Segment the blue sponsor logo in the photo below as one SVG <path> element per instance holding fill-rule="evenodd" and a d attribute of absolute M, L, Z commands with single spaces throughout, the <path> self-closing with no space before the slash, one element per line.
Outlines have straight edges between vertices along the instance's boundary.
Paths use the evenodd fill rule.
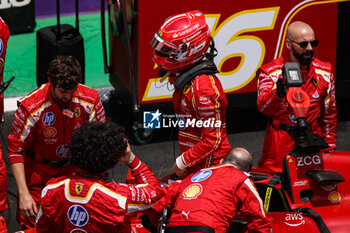
<path fill-rule="evenodd" d="M 168 183 L 160 182 L 160 186 L 163 187 L 168 187 L 170 185 L 166 184 Z"/>
<path fill-rule="evenodd" d="M 59 146 L 56 150 L 56 154 L 60 157 L 66 157 L 68 148 L 68 145 L 63 145 Z"/>
<path fill-rule="evenodd" d="M 297 123 L 295 116 L 292 114 L 289 115 L 291 121 L 294 123 Z"/>
<path fill-rule="evenodd" d="M 210 177 L 212 173 L 212 171 L 210 170 L 206 170 L 208 171 L 203 171 L 198 173 L 194 175 L 191 179 L 192 182 L 199 182 L 204 180 Z"/>
<path fill-rule="evenodd" d="M 51 112 L 47 112 L 47 114 L 46 112 L 42 119 L 43 124 L 47 126 L 49 126 L 53 124 L 55 122 L 56 118 L 55 114 Z"/>
<path fill-rule="evenodd" d="M 82 206 L 78 205 L 74 205 L 70 207 L 67 213 L 68 218 L 70 222 L 74 225 L 78 227 L 82 227 L 82 226 L 86 225 L 89 220 L 89 216 L 88 213 Z"/>
<path fill-rule="evenodd" d="M 160 129 L 161 127 L 161 111 L 160 113 L 158 109 L 157 111 L 145 111 L 143 114 L 143 128 L 148 129 L 146 128 Z"/>

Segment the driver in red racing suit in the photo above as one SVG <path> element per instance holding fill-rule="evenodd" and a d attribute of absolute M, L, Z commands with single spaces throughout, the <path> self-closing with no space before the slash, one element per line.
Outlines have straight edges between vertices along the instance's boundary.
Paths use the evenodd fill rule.
<path fill-rule="evenodd" d="M 226 134 L 226 116 L 227 100 L 223 89 L 219 80 L 214 74 L 218 72 L 213 61 L 214 41 L 211 45 L 211 39 L 210 32 L 203 13 L 197 10 L 169 17 L 155 35 L 151 45 L 154 50 L 153 59 L 157 64 L 160 70 L 160 76 L 166 77 L 170 75 L 170 82 L 174 84 L 175 88 L 173 96 L 173 105 L 179 121 L 179 131 L 178 138 L 180 145 L 180 154 L 174 165 L 174 171 L 178 176 L 183 177 L 187 174 L 218 163 L 231 149 Z M 210 45 L 210 53 L 206 53 Z"/>
<path fill-rule="evenodd" d="M 0 233 L 5 232 L 7 232 L 7 229 L 4 217 L 4 212 L 8 207 L 7 202 L 6 204 L 7 194 L 7 175 L 5 163 L 2 154 L 2 150 L 1 141 L 0 143 Z M 7 42 L 9 38 L 9 29 L 7 25 L 2 19 L 0 16 L 0 82 L 1 84 L 3 80 L 3 76 L 5 61 L 5 59 L 7 47 Z M 3 111 L 4 111 L 3 100 L 3 94 L 1 94 L 0 97 L 0 121 L 2 121 Z"/>
<path fill-rule="evenodd" d="M 263 154 L 258 163 L 258 166 L 269 169 L 275 172 L 281 172 L 283 158 L 292 150 L 295 143 L 289 135 L 287 131 L 287 127 L 293 127 L 297 125 L 296 119 L 290 110 L 283 91 L 284 87 L 278 86 L 278 80 L 282 78 L 282 68 L 285 62 L 299 62 L 304 83 L 301 88 L 310 96 L 311 103 L 307 113 L 307 122 L 311 127 L 312 131 L 322 136 L 329 146 L 328 150 L 336 149 L 336 141 L 337 111 L 335 97 L 335 79 L 332 73 L 332 68 L 330 63 L 320 61 L 319 59 L 313 57 L 313 48 L 317 46 L 318 42 L 315 38 L 312 28 L 308 25 L 297 20 L 288 27 L 286 44 L 289 49 L 289 57 L 280 57 L 267 64 L 262 66 L 257 72 L 258 82 L 258 95 L 257 106 L 260 111 L 268 117 L 268 121 L 264 143 Z"/>
<path fill-rule="evenodd" d="M 36 222 L 36 232 L 132 232 L 128 223 L 128 216 L 151 207 L 156 202 L 164 195 L 161 187 L 157 179 L 149 168 L 132 153 L 122 128 L 115 123 L 108 121 L 104 123 L 96 121 L 85 123 L 79 129 L 74 132 L 69 146 L 70 162 L 78 167 L 76 174 L 51 179 L 48 184 L 42 192 L 41 207 Z M 124 162 L 128 166 L 139 185 L 134 185 L 118 184 L 105 176 L 105 171 L 114 167 L 118 161 Z"/>
<path fill-rule="evenodd" d="M 105 121 L 105 115 L 103 106 L 98 96 L 98 92 L 79 83 L 81 72 L 80 66 L 77 60 L 71 56 L 60 56 L 51 62 L 49 68 L 49 78 L 50 82 L 44 84 L 26 96 L 19 100 L 19 106 L 16 112 L 8 139 L 9 143 L 8 150 L 9 161 L 17 183 L 18 191 L 17 220 L 23 228 L 30 228 L 35 226 L 35 218 L 42 190 L 50 178 L 56 177 L 71 173 L 75 170 L 74 166 L 68 164 L 67 151 L 67 146 L 74 130 L 81 126 L 83 122 L 96 120 L 101 121 Z"/>

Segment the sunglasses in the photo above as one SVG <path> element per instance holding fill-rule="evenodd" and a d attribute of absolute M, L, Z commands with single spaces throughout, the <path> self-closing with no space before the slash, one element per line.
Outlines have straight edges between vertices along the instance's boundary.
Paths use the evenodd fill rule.
<path fill-rule="evenodd" d="M 313 48 L 318 46 L 319 42 L 319 41 L 315 39 L 316 40 L 308 41 L 297 42 L 290 39 L 289 39 L 290 41 L 297 44 L 302 48 L 306 48 L 310 42 L 311 47 L 313 47 Z"/>

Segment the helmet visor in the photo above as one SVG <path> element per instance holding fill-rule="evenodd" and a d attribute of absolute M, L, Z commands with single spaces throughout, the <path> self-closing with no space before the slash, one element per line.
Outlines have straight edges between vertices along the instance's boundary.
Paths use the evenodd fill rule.
<path fill-rule="evenodd" d="M 162 38 L 156 33 L 151 43 L 151 47 L 155 50 L 158 55 L 164 57 L 173 57 L 179 54 L 180 49 L 179 48 L 179 47 L 167 41 Z"/>

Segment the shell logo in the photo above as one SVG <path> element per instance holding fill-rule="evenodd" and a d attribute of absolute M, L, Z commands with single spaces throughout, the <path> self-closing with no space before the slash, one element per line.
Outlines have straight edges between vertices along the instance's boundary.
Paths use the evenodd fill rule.
<path fill-rule="evenodd" d="M 190 185 L 186 188 L 185 189 L 182 194 L 185 200 L 186 199 L 195 199 L 201 194 L 203 189 L 202 186 L 202 185 L 195 183 L 197 184 L 192 184 Z"/>
<path fill-rule="evenodd" d="M 53 127 L 49 127 L 45 129 L 44 130 L 43 132 L 46 137 L 53 137 L 57 134 L 57 130 Z"/>
<path fill-rule="evenodd" d="M 339 203 L 341 198 L 340 194 L 338 192 L 334 191 L 329 194 L 328 198 L 331 203 Z"/>

